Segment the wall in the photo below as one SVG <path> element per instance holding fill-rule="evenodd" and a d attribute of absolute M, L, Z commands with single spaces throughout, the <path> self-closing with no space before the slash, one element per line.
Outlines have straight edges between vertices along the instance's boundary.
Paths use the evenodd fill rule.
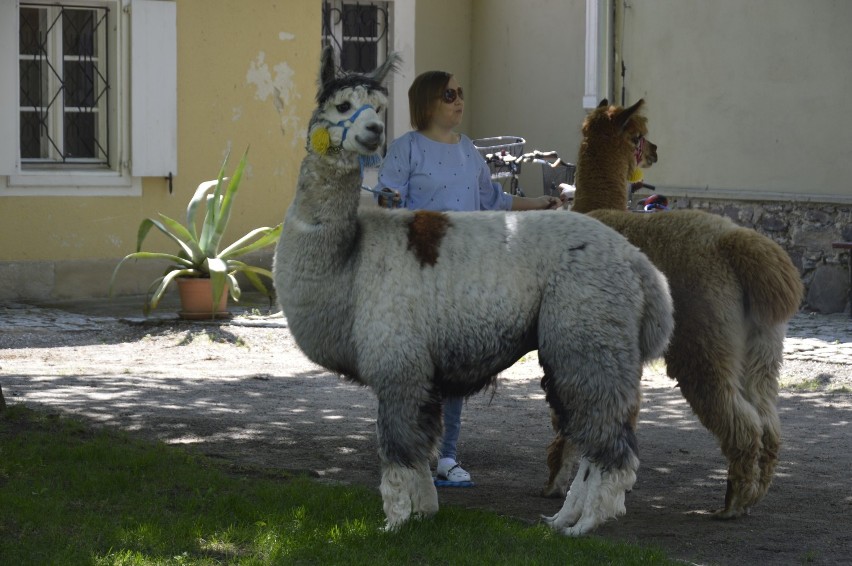
<path fill-rule="evenodd" d="M 315 0 L 263 3 L 263 9 L 247 10 L 242 3 L 225 0 L 179 0 L 177 7 L 178 47 L 178 175 L 174 180 L 174 193 L 170 195 L 164 179 L 144 178 L 141 197 L 104 198 L 74 197 L 7 197 L 0 200 L 0 238 L 4 248 L 0 257 L 0 298 L 55 298 L 105 296 L 112 269 L 120 258 L 135 249 L 137 227 L 143 218 L 161 212 L 175 218 L 183 218 L 186 204 L 198 183 L 215 177 L 227 151 L 232 149 L 229 169 L 234 167 L 245 148 L 250 146 L 249 162 L 226 240 L 240 236 L 255 227 L 280 223 L 293 196 L 303 151 L 305 131 L 314 103 L 320 49 L 321 3 Z M 118 293 L 145 292 L 151 276 L 164 266 L 130 265 L 119 281 Z M 163 236 L 151 232 L 145 249 L 171 248 Z M 146 280 L 133 279 L 140 272 Z"/>
<path fill-rule="evenodd" d="M 834 111 L 834 107 L 852 88 L 852 37 L 847 30 L 852 18 L 852 2 L 841 0 L 752 0 L 746 3 L 739 0 L 652 0 L 628 3 L 616 2 L 616 35 L 623 40 L 617 52 L 616 70 L 623 60 L 626 66 L 626 103 L 645 97 L 654 141 L 659 147 L 661 160 L 654 170 L 652 182 L 669 193 L 701 198 L 765 199 L 852 203 L 849 181 L 852 171 L 849 149 L 852 145 L 852 128 L 846 127 L 845 111 Z"/>
<path fill-rule="evenodd" d="M 852 17 L 852 3 L 839 0 L 754 0 L 746 3 L 735 0 L 652 0 L 627 4 L 615 1 L 616 72 L 626 66 L 625 80 L 616 75 L 615 102 L 621 104 L 622 84 L 627 105 L 644 97 L 652 141 L 658 145 L 659 162 L 646 173 L 646 179 L 682 207 L 701 208 L 731 217 L 739 224 L 756 229 L 782 244 L 800 269 L 807 290 L 803 307 L 823 312 L 840 312 L 848 307 L 848 254 L 831 248 L 831 242 L 852 238 L 852 192 L 847 188 L 852 171 L 849 149 L 852 145 L 852 129 L 837 126 L 847 120 L 832 108 L 852 87 L 852 38 L 847 29 Z"/>
<path fill-rule="evenodd" d="M 510 0 L 473 0 L 473 21 L 471 69 L 473 87 L 469 105 L 472 109 L 471 133 L 473 137 L 518 136 L 527 139 L 525 149 L 556 150 L 566 161 L 575 162 L 579 147 L 580 127 L 585 116 L 582 104 L 584 88 L 585 28 L 585 0 L 539 0 L 519 2 Z M 529 166 L 521 184 L 529 187 L 528 194 L 541 194 L 540 170 Z"/>

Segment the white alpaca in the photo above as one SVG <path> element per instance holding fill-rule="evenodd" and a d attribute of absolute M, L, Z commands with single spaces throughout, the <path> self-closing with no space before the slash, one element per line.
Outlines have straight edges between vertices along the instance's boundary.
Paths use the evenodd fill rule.
<path fill-rule="evenodd" d="M 672 308 L 667 283 L 645 256 L 614 231 L 583 215 L 548 211 L 512 213 L 489 212 L 459 213 L 372 209 L 358 213 L 362 159 L 376 154 L 384 141 L 384 125 L 379 117 L 387 99 L 382 83 L 396 59 L 369 75 L 337 75 L 330 49 L 323 52 L 317 107 L 309 127 L 308 153 L 302 164 L 295 200 L 288 210 L 273 267 L 278 297 L 296 342 L 314 362 L 371 388 L 378 398 L 377 431 L 382 472 L 380 488 L 389 530 L 397 528 L 412 516 L 435 514 L 439 501 L 427 467 L 441 433 L 441 400 L 445 396 L 477 393 L 527 351 L 538 349 L 545 375 L 541 383 L 563 434 L 580 448 L 590 473 L 574 480 L 577 488 L 551 523 L 568 534 L 582 534 L 624 511 L 624 494 L 633 484 L 639 464 L 634 426 L 639 407 L 642 363 L 663 353 L 672 330 Z"/>

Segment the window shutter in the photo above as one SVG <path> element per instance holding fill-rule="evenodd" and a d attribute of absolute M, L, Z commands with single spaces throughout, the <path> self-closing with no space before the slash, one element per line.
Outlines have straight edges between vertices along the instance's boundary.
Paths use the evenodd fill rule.
<path fill-rule="evenodd" d="M 5 77 L 0 83 L 0 175 L 10 175 L 15 173 L 15 168 L 18 157 L 19 129 L 19 83 L 18 42 L 19 38 L 18 21 L 18 2 L 1 1 L 0 6 L 0 77 Z"/>
<path fill-rule="evenodd" d="M 131 174 L 138 177 L 151 176 L 162 177 L 177 173 L 177 69 L 176 2 L 164 0 L 131 0 L 131 65 Z"/>

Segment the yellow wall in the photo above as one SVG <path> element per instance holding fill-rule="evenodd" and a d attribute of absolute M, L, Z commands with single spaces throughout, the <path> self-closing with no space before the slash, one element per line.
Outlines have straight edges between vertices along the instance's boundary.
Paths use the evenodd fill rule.
<path fill-rule="evenodd" d="M 142 197 L 5 197 L 0 200 L 0 262 L 16 262 L 34 274 L 54 270 L 54 262 L 85 259 L 98 273 L 89 280 L 93 288 L 79 291 L 81 296 L 104 295 L 111 267 L 124 255 L 134 250 L 137 226 L 143 218 L 160 212 L 182 220 L 187 202 L 199 182 L 215 178 L 227 150 L 232 148 L 229 170 L 235 166 L 245 148 L 250 146 L 247 169 L 226 239 L 240 236 L 255 227 L 280 223 L 295 191 L 299 164 L 304 155 L 304 134 L 313 108 L 320 51 L 321 2 L 314 0 L 271 2 L 236 2 L 225 0 L 179 0 L 177 6 L 178 71 L 178 174 L 174 180 L 174 193 L 169 195 L 166 181 L 159 178 L 144 178 Z M 172 251 L 165 238 L 152 232 L 145 248 L 158 251 Z M 73 289 L 52 289 L 48 294 L 54 297 L 75 295 Z M 6 280 L 6 295 L 16 295 L 8 289 L 11 284 Z M 62 286 L 58 281 L 44 285 Z"/>

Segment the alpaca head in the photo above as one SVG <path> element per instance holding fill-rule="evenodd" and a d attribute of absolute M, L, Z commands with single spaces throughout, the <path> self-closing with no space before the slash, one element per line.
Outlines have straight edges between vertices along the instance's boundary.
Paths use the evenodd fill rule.
<path fill-rule="evenodd" d="M 585 119 L 582 128 L 583 137 L 580 148 L 575 176 L 576 190 L 572 210 L 585 213 L 600 209 L 626 209 L 628 205 L 628 192 L 625 187 L 642 179 L 642 168 L 647 168 L 657 161 L 657 146 L 647 139 L 647 118 L 641 115 L 640 110 L 644 104 L 644 100 L 640 100 L 629 108 L 611 106 L 605 98 Z"/>
<path fill-rule="evenodd" d="M 583 125 L 582 131 L 584 140 L 597 139 L 607 139 L 618 147 L 612 149 L 624 153 L 631 152 L 635 158 L 630 162 L 629 176 L 637 168 L 647 168 L 658 161 L 657 146 L 647 139 L 647 118 L 640 113 L 641 109 L 644 104 L 643 98 L 628 108 L 609 105 L 607 99 L 603 99 L 596 109 L 588 115 Z"/>
<path fill-rule="evenodd" d="M 385 142 L 385 128 L 382 115 L 387 105 L 387 89 L 383 83 L 388 74 L 395 69 L 399 59 L 396 54 L 391 54 L 383 65 L 370 74 L 343 73 L 338 71 L 335 65 L 333 49 L 327 46 L 323 51 L 317 96 L 318 107 L 313 113 L 309 127 L 307 148 L 309 152 L 322 155 L 348 153 L 368 158 L 375 157 Z"/>

